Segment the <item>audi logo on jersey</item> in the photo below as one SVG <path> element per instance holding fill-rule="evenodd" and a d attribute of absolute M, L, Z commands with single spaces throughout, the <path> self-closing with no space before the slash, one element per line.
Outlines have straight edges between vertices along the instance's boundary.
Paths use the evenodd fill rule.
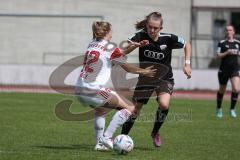
<path fill-rule="evenodd" d="M 151 58 L 152 58 L 160 60 L 164 59 L 164 57 L 165 57 L 163 53 L 159 52 L 149 51 L 151 50 L 145 50 L 144 52 L 144 56 Z"/>

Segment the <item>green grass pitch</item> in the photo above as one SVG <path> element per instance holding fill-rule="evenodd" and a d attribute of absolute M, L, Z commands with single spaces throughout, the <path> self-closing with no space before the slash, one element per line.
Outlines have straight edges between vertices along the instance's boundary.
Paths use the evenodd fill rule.
<path fill-rule="evenodd" d="M 38 160 L 42 159 L 49 160 L 53 159 L 58 160 L 62 159 L 65 160 L 119 160 L 156 160 L 154 159 L 164 160 L 238 160 L 240 156 L 240 111 L 238 118 L 234 119 L 229 117 L 229 100 L 223 103 L 224 118 L 220 119 L 215 119 L 215 101 L 199 100 L 180 100 L 172 99 L 169 116 L 161 131 L 161 135 L 163 143 L 162 147 L 159 149 L 154 148 L 150 136 L 157 104 L 154 100 L 150 101 L 143 109 L 140 117 L 133 128 L 130 134 L 134 141 L 135 147 L 133 151 L 127 155 L 118 155 L 112 151 L 106 152 L 97 152 L 93 150 L 95 143 L 95 139 L 93 125 L 93 121 L 82 122 L 76 121 L 64 121 L 57 118 L 54 111 L 55 105 L 63 99 L 72 99 L 74 102 L 70 110 L 75 113 L 84 111 L 90 109 L 81 106 L 74 97 L 70 96 L 55 94 L 6 93 L 0 93 L 0 160 Z M 108 122 L 114 112 L 111 112 L 107 117 Z M 120 133 L 119 129 L 116 134 Z"/>

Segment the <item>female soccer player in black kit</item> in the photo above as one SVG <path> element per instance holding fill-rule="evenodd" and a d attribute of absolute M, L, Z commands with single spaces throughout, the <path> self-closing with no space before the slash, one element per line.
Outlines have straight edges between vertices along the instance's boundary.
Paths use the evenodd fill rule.
<path fill-rule="evenodd" d="M 220 59 L 221 57 L 221 62 L 218 74 L 219 84 L 219 89 L 217 95 L 217 103 L 216 116 L 220 119 L 223 115 L 221 107 L 223 97 L 226 90 L 226 86 L 229 79 L 230 79 L 231 84 L 232 88 L 231 101 L 230 116 L 236 118 L 237 116 L 235 109 L 236 104 L 237 102 L 239 89 L 240 79 L 240 56 L 239 52 L 240 48 L 240 41 L 239 41 L 235 39 L 234 38 L 235 31 L 233 26 L 231 25 L 227 25 L 225 29 L 226 35 L 226 39 L 219 42 L 217 54 Z"/>
<path fill-rule="evenodd" d="M 173 90 L 174 82 L 172 69 L 171 64 L 172 53 L 172 49 L 184 48 L 185 56 L 185 64 L 182 71 L 186 74 L 187 78 L 191 78 L 191 69 L 190 65 L 191 51 L 191 45 L 182 38 L 173 34 L 164 33 L 160 33 L 162 27 L 163 21 L 161 13 L 157 12 L 153 12 L 148 15 L 145 19 L 141 21 L 136 24 L 136 29 L 139 30 L 133 37 L 129 39 L 129 43 L 137 43 L 141 41 L 145 40 L 145 43 L 140 43 L 139 53 L 139 57 L 140 67 L 145 68 L 146 66 L 155 65 L 157 69 L 160 65 L 165 66 L 158 70 L 160 76 L 156 76 L 153 78 L 147 78 L 139 76 L 137 84 L 134 92 L 133 99 L 134 104 L 138 110 L 136 112 L 138 116 L 143 105 L 147 103 L 153 92 L 156 92 L 158 105 L 158 108 L 156 112 L 156 117 L 151 135 L 155 147 L 161 147 L 161 142 L 160 137 L 158 132 L 164 121 L 168 113 L 169 107 L 170 98 L 172 94 Z M 122 134 L 128 134 L 134 123 L 134 121 L 137 117 L 135 116 L 130 119 L 123 125 L 122 130 Z M 129 52 L 135 49 L 137 45 L 125 49 Z M 127 51 L 124 52 L 127 53 Z"/>

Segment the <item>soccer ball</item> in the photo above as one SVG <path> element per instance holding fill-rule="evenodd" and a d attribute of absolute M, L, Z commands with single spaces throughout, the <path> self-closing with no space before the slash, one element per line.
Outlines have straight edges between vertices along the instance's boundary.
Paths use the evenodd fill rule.
<path fill-rule="evenodd" d="M 113 150 L 119 154 L 126 154 L 133 150 L 134 144 L 132 138 L 130 136 L 121 134 L 122 135 L 118 135 L 117 138 L 116 136 L 113 142 Z"/>

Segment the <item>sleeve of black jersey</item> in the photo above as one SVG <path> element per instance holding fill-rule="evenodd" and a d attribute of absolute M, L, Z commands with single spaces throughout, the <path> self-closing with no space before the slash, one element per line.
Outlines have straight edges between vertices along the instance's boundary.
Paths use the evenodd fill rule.
<path fill-rule="evenodd" d="M 240 52 L 240 43 L 238 41 L 238 49 Z"/>
<path fill-rule="evenodd" d="M 142 35 L 141 37 L 141 32 L 137 32 L 136 34 L 135 32 L 135 35 L 131 37 L 128 38 L 128 40 L 135 42 L 139 42 L 143 39 L 141 39 Z"/>
<path fill-rule="evenodd" d="M 222 51 L 222 44 L 223 43 L 219 42 L 217 48 L 217 54 L 220 54 Z"/>
<path fill-rule="evenodd" d="M 179 36 L 177 36 L 173 34 L 171 34 L 171 42 L 170 40 L 171 45 L 170 43 L 172 49 L 175 49 L 184 48 L 185 46 L 186 41 L 181 37 Z"/>

